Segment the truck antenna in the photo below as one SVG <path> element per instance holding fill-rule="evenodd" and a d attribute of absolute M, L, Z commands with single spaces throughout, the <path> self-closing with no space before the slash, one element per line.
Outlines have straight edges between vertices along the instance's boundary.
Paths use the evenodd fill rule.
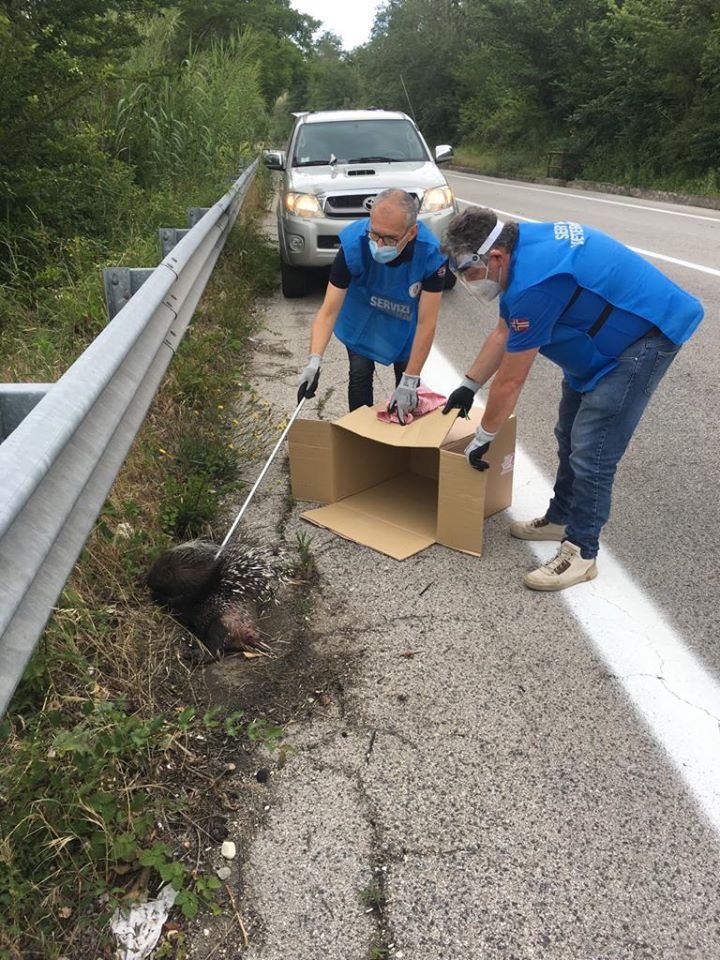
<path fill-rule="evenodd" d="M 402 74 L 400 74 L 400 78 L 408 103 L 411 116 L 416 123 L 416 120 L 413 108 Z"/>

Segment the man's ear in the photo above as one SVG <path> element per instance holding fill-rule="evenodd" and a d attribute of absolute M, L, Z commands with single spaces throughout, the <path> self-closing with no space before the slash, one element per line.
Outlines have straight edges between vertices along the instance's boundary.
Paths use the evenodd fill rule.
<path fill-rule="evenodd" d="M 493 247 L 488 254 L 488 260 L 493 263 L 499 265 L 504 269 L 509 258 L 509 255 L 507 251 L 504 247 Z"/>
<path fill-rule="evenodd" d="M 417 221 L 410 229 L 408 236 L 408 243 L 415 238 L 418 232 L 418 226 Z"/>

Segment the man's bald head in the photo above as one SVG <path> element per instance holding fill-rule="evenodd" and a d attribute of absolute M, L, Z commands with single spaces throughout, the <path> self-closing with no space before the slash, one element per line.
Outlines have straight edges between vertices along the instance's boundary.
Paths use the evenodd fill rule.
<path fill-rule="evenodd" d="M 373 210 L 387 204 L 399 209 L 403 212 L 405 224 L 405 228 L 408 229 L 416 223 L 418 212 L 418 203 L 415 197 L 409 193 L 401 189 L 386 189 L 376 196 L 373 206 Z"/>

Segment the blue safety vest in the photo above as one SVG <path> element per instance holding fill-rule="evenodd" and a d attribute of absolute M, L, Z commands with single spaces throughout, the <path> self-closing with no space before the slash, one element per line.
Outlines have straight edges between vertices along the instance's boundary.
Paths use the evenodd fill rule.
<path fill-rule="evenodd" d="M 419 222 L 412 258 L 395 266 L 379 264 L 371 256 L 368 240 L 369 220 L 360 220 L 346 227 L 339 235 L 346 262 L 352 278 L 334 328 L 334 333 L 349 349 L 384 365 L 408 360 L 417 327 L 418 306 L 423 279 L 436 271 L 445 261 L 437 239 L 428 228 Z"/>
<path fill-rule="evenodd" d="M 510 267 L 510 281 L 500 300 L 500 314 L 511 323 L 521 321 L 516 303 L 523 293 L 551 278 L 563 274 L 571 276 L 576 286 L 575 297 L 583 288 L 592 291 L 608 303 L 596 319 L 580 321 L 572 316 L 572 304 L 568 303 L 553 328 L 551 342 L 538 351 L 562 367 L 572 386 L 581 391 L 590 391 L 603 376 L 618 365 L 617 357 L 638 338 L 637 324 L 629 324 L 625 330 L 622 323 L 606 323 L 613 309 L 629 312 L 655 326 L 674 343 L 683 344 L 702 321 L 703 307 L 697 299 L 682 289 L 651 264 L 627 247 L 598 230 L 581 224 L 561 221 L 554 223 L 521 224 Z M 598 348 L 594 339 L 602 328 L 602 352 Z"/>

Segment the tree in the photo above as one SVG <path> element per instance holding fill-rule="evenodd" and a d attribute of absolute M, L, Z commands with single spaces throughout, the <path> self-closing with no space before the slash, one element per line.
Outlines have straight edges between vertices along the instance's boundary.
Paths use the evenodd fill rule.
<path fill-rule="evenodd" d="M 350 108 L 360 105 L 360 82 L 358 72 L 351 59 L 343 52 L 340 38 L 333 34 L 325 32 L 316 41 L 312 58 L 308 66 L 307 109 L 324 110 Z"/>
<path fill-rule="evenodd" d="M 413 114 L 425 137 L 439 141 L 453 140 L 458 128 L 458 111 L 455 99 L 454 73 L 456 65 L 464 50 L 464 33 L 466 25 L 462 0 L 390 0 L 377 14 L 369 44 L 356 52 L 356 60 L 361 71 L 363 92 L 368 104 Z"/>

